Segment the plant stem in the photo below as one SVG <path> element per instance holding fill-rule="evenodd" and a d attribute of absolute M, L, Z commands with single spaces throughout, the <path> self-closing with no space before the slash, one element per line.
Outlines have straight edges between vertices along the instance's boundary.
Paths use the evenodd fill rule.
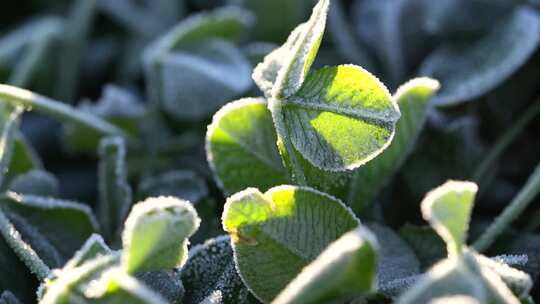
<path fill-rule="evenodd" d="M 478 240 L 474 242 L 473 247 L 480 252 L 488 249 L 502 232 L 521 214 L 540 191 L 540 163 L 539 163 L 532 174 L 527 181 L 525 185 L 505 209 L 494 221 L 487 229 Z"/>
<path fill-rule="evenodd" d="M 482 183 L 489 168 L 493 166 L 493 164 L 501 155 L 505 150 L 522 131 L 540 112 L 540 99 L 539 99 L 527 108 L 516 122 L 512 126 L 496 143 L 474 172 L 472 180 L 480 184 Z"/>
<path fill-rule="evenodd" d="M 33 109 L 65 122 L 71 122 L 94 130 L 101 134 L 110 135 L 128 136 L 121 129 L 98 117 L 87 113 L 79 111 L 72 107 L 61 102 L 53 100 L 27 90 L 8 85 L 0 84 L 0 100 L 4 101 L 14 106 L 19 106 L 23 107 L 27 110 Z"/>

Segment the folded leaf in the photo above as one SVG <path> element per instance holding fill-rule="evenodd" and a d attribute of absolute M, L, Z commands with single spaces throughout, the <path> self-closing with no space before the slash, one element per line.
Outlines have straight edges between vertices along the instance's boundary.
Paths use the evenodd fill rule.
<path fill-rule="evenodd" d="M 423 216 L 443 239 L 446 243 L 447 249 L 449 255 L 461 255 L 462 247 L 465 244 L 475 197 L 478 187 L 475 183 L 470 182 L 448 181 L 443 185 L 429 192 L 424 199 L 421 206 Z"/>
<path fill-rule="evenodd" d="M 248 98 L 235 101 L 225 106 L 215 114 L 206 136 L 206 145 L 207 159 L 214 173 L 215 180 L 225 193 L 231 194 L 251 186 L 259 189 L 266 190 L 276 185 L 287 184 L 290 180 L 288 173 L 282 164 L 276 144 L 277 138 L 272 121 L 271 113 L 267 108 L 266 102 L 262 99 Z"/>
<path fill-rule="evenodd" d="M 84 263 L 101 256 L 109 255 L 113 251 L 106 245 L 102 237 L 97 234 L 92 234 L 86 241 L 80 249 L 76 251 L 72 258 L 66 263 L 62 270 L 63 271 L 75 268 L 83 265 Z"/>
<path fill-rule="evenodd" d="M 19 174 L 25 173 L 33 169 L 39 170 L 43 170 L 43 165 L 41 160 L 39 156 L 35 150 L 30 143 L 22 133 L 18 132 L 15 136 L 15 140 L 9 170 L 8 168 L 7 176 L 10 178 Z"/>
<path fill-rule="evenodd" d="M 279 136 L 285 141 L 290 140 L 296 149 L 314 166 L 327 171 L 341 171 L 354 169 L 364 164 L 378 155 L 389 145 L 394 135 L 395 125 L 400 116 L 399 109 L 392 99 L 385 86 L 376 78 L 368 72 L 357 66 L 346 65 L 335 67 L 327 67 L 310 74 L 298 92 L 284 100 L 271 102 L 270 106 Z"/>
<path fill-rule="evenodd" d="M 183 300 L 186 303 L 202 303 L 212 298 L 218 298 L 222 304 L 247 303 L 259 303 L 248 290 L 237 273 L 233 257 L 233 251 L 230 244 L 230 238 L 227 236 L 222 236 L 208 240 L 203 244 L 195 246 L 190 251 L 188 260 L 182 269 L 182 281 L 186 290 Z"/>
<path fill-rule="evenodd" d="M 167 172 L 160 175 L 145 177 L 140 183 L 138 191 L 139 192 L 138 196 L 143 199 L 148 197 L 167 196 L 172 196 L 186 200 L 195 205 L 207 196 L 208 196 L 208 189 L 204 180 L 191 171 L 176 170 Z"/>
<path fill-rule="evenodd" d="M 426 120 L 427 112 L 431 98 L 439 88 L 439 83 L 435 80 L 427 78 L 418 78 L 410 81 L 400 87 L 393 97 L 397 103 L 401 113 L 401 117 L 396 126 L 396 132 L 391 144 L 377 157 L 354 171 L 349 191 L 347 200 L 354 210 L 359 211 L 373 200 L 375 195 L 386 185 L 395 172 L 399 169 L 413 149 Z"/>
<path fill-rule="evenodd" d="M 144 271 L 163 270 L 171 269 L 184 264 L 187 257 L 187 240 L 198 228 L 200 221 L 193 206 L 185 201 L 170 197 L 159 197 L 157 198 L 150 198 L 134 206 L 125 224 L 123 235 L 123 266 L 128 273 L 135 273 Z"/>
<path fill-rule="evenodd" d="M 497 26 L 493 27 L 490 33 L 468 45 L 458 44 L 443 45 L 437 49 L 425 60 L 420 68 L 420 74 L 433 77 L 442 82 L 442 88 L 434 103 L 440 106 L 449 106 L 465 102 L 481 96 L 498 86 L 509 77 L 529 59 L 536 49 L 540 41 L 540 17 L 528 7 L 517 8 L 513 13 Z"/>
<path fill-rule="evenodd" d="M 46 171 L 38 170 L 32 170 L 17 176 L 10 182 L 8 189 L 13 192 L 17 193 L 37 195 L 39 196 L 48 197 L 46 196 L 53 197 L 58 196 L 59 190 L 59 186 L 58 181 L 55 176 L 50 173 Z"/>
<path fill-rule="evenodd" d="M 335 303 L 367 294 L 373 291 L 376 287 L 377 259 L 378 245 L 374 236 L 366 228 L 359 227 L 345 234 L 331 244 L 291 282 L 287 286 L 272 303 L 276 304 L 285 303 L 291 304 L 310 303 Z"/>
<path fill-rule="evenodd" d="M 106 239 L 112 242 L 119 237 L 120 230 L 132 204 L 132 191 L 127 179 L 127 171 L 125 162 L 126 152 L 125 141 L 120 137 L 109 137 L 104 139 L 100 142 L 99 151 L 100 161 L 98 170 L 99 180 L 99 200 L 98 217 L 100 221 L 103 233 Z"/>
<path fill-rule="evenodd" d="M 234 195 L 227 200 L 222 218 L 224 229 L 231 235 L 237 268 L 243 280 L 258 299 L 267 302 L 272 300 L 303 268 L 311 262 L 333 241 L 339 238 L 343 234 L 358 226 L 359 222 L 350 210 L 338 200 L 328 195 L 306 187 L 281 186 L 270 189 L 264 194 L 253 188 L 247 189 Z"/>

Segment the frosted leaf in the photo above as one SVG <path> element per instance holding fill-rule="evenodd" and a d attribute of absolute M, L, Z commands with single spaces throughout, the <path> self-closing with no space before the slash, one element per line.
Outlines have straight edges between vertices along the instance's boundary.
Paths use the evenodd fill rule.
<path fill-rule="evenodd" d="M 334 67 L 326 67 L 310 74 L 298 92 L 283 101 L 271 101 L 269 106 L 273 114 L 278 134 L 284 140 L 290 140 L 296 149 L 314 166 L 327 171 L 341 171 L 354 169 L 362 165 L 379 155 L 390 143 L 394 135 L 394 130 L 396 123 L 400 116 L 399 110 L 386 88 L 378 79 L 360 67 L 349 65 Z"/>
<path fill-rule="evenodd" d="M 172 269 L 186 262 L 188 239 L 199 227 L 200 221 L 195 210 L 191 204 L 185 201 L 171 197 L 158 197 L 148 199 L 134 206 L 125 223 L 123 235 L 123 252 L 122 261 L 124 269 L 129 273 L 135 273 L 144 271 L 165 270 Z"/>
<path fill-rule="evenodd" d="M 10 182 L 8 189 L 13 192 L 18 193 L 29 194 L 43 196 L 49 196 L 53 197 L 58 196 L 59 190 L 59 186 L 58 181 L 55 176 L 50 173 L 46 171 L 40 170 L 32 170 L 17 176 Z"/>
<path fill-rule="evenodd" d="M 37 170 L 43 170 L 43 164 L 39 156 L 35 150 L 26 138 L 20 131 L 15 134 L 15 139 L 13 151 L 11 159 L 10 166 L 7 173 L 8 178 L 11 178 L 19 174 L 22 174 L 34 169 Z"/>
<path fill-rule="evenodd" d="M 413 276 L 420 274 L 420 265 L 418 260 L 411 249 L 408 246 L 397 234 L 388 227 L 375 223 L 371 223 L 366 225 L 375 236 L 379 244 L 378 257 L 377 278 L 379 285 L 383 285 L 394 280 Z"/>
<path fill-rule="evenodd" d="M 457 294 L 470 296 L 476 299 L 481 303 L 486 303 L 488 296 L 482 282 L 467 266 L 461 259 L 447 259 L 438 263 L 420 278 L 414 285 L 398 298 L 396 304 L 405 304 L 430 303 L 430 301 L 442 296 L 453 295 Z"/>
<path fill-rule="evenodd" d="M 56 199 L 24 194 L 19 194 L 12 192 L 8 192 L 6 196 L 0 202 L 6 216 L 12 220 L 14 225 L 20 232 L 25 240 L 27 240 L 35 250 L 49 256 L 57 256 L 52 259 L 48 258 L 48 262 L 55 263 L 49 266 L 57 267 L 61 265 L 71 257 L 91 235 L 97 231 L 98 227 L 96 220 L 88 207 L 78 203 Z"/>
<path fill-rule="evenodd" d="M 276 304 L 295 303 L 334 303 L 371 293 L 376 287 L 378 245 L 374 236 L 366 228 L 359 227 L 345 234 L 331 244 L 310 264 L 303 269 L 300 273 L 277 297 L 272 303 Z"/>
<path fill-rule="evenodd" d="M 146 65 L 150 65 L 156 60 L 163 55 L 176 50 L 211 39 L 222 39 L 234 42 L 240 39 L 246 31 L 253 25 L 254 21 L 253 15 L 249 12 L 240 8 L 230 7 L 225 7 L 209 12 L 201 13 L 192 15 L 182 21 L 147 47 L 144 52 L 143 59 Z"/>
<path fill-rule="evenodd" d="M 449 255 L 457 255 L 461 254 L 462 248 L 466 241 L 470 219 L 475 197 L 478 187 L 475 183 L 470 182 L 448 181 L 443 185 L 429 192 L 421 203 L 422 214 L 425 220 L 427 220 L 435 231 L 441 236 L 446 243 Z"/>
<path fill-rule="evenodd" d="M 444 45 L 440 47 L 427 57 L 420 68 L 420 74 L 437 78 L 442 84 L 442 88 L 434 102 L 438 106 L 449 106 L 468 101 L 481 96 L 498 86 L 509 77 L 526 62 L 536 49 L 540 40 L 540 17 L 533 11 L 525 6 L 516 10 L 496 26 L 492 27 L 491 31 L 482 38 L 474 41 L 471 45 L 456 44 Z"/>
<path fill-rule="evenodd" d="M 229 103 L 215 114 L 211 125 L 209 125 L 206 137 L 206 150 L 208 162 L 214 173 L 215 180 L 225 193 L 231 194 L 251 186 L 264 190 L 276 185 L 289 183 L 290 179 L 287 172 L 282 163 L 276 145 L 277 138 L 273 124 L 271 114 L 267 107 L 264 99 L 246 98 Z"/>
<path fill-rule="evenodd" d="M 439 87 L 439 83 L 435 80 L 427 78 L 416 78 L 406 83 L 399 88 L 393 97 L 399 107 L 401 113 L 401 117 L 397 123 L 395 129 L 395 135 L 390 145 L 377 157 L 354 171 L 348 193 L 347 202 L 352 206 L 354 210 L 359 211 L 363 208 L 371 203 L 377 193 L 387 184 L 389 180 L 401 166 L 403 164 L 415 145 L 418 137 L 424 126 L 431 97 L 435 94 Z"/>
<path fill-rule="evenodd" d="M 278 70 L 274 81 L 269 77 L 270 82 L 274 82 L 270 94 L 271 98 L 283 98 L 291 96 L 299 90 L 307 76 L 317 53 L 322 40 L 326 24 L 326 19 L 329 7 L 329 0 L 320 0 L 313 9 L 312 15 L 308 21 L 297 27 L 291 34 L 284 47 L 267 56 L 270 60 L 270 65 L 267 64 L 266 58 L 259 70 L 265 71 L 267 66 L 272 70 Z M 263 74 L 254 70 L 254 79 L 260 78 L 256 74 Z M 284 56 L 278 61 L 275 60 L 277 56 Z M 280 65 L 280 69 L 275 69 Z"/>
<path fill-rule="evenodd" d="M 126 148 L 124 140 L 120 137 L 108 137 L 100 141 L 98 154 L 100 158 L 98 169 L 98 177 L 99 181 L 98 188 L 99 196 L 98 215 L 104 236 L 108 241 L 113 242 L 118 238 L 122 228 L 122 225 L 127 215 L 132 204 L 132 191 L 127 179 L 127 170 L 125 162 L 126 154 Z"/>
<path fill-rule="evenodd" d="M 193 247 L 190 251 L 188 260 L 182 269 L 182 281 L 186 290 L 183 301 L 187 303 L 200 303 L 206 301 L 210 303 L 234 304 L 235 303 L 259 303 L 248 290 L 244 285 L 236 270 L 229 236 L 220 236 L 216 238 L 208 240 L 203 244 Z"/>
<path fill-rule="evenodd" d="M 4 290 L 0 296 L 0 304 L 21 304 L 21 303 L 17 297 L 11 292 L 8 290 Z"/>
<path fill-rule="evenodd" d="M 103 273 L 99 280 L 89 283 L 88 287 L 84 290 L 84 297 L 88 299 L 86 301 L 89 303 L 97 302 L 106 303 L 155 304 L 167 304 L 168 301 L 136 279 L 128 275 L 121 268 L 113 268 Z"/>
<path fill-rule="evenodd" d="M 502 280 L 512 291 L 518 298 L 526 298 L 531 290 L 533 285 L 533 283 L 530 276 L 526 273 L 490 258 L 480 255 L 475 255 L 476 259 L 481 266 L 486 267 L 490 269 L 498 275 Z"/>
<path fill-rule="evenodd" d="M 194 204 L 196 204 L 207 196 L 208 196 L 208 189 L 204 180 L 191 171 L 174 170 L 155 176 L 144 177 L 138 188 L 138 197 L 143 198 L 161 196 L 172 196 L 186 200 Z"/>
<path fill-rule="evenodd" d="M 18 130 L 20 122 L 20 117 L 22 113 L 22 107 L 16 107 L 14 108 L 8 105 L 1 105 L 0 108 L 0 178 L 0 186 L 2 183 L 5 175 L 10 165 L 14 148 L 15 135 Z"/>
<path fill-rule="evenodd" d="M 90 236 L 79 250 L 75 252 L 74 256 L 67 262 L 63 268 L 63 271 L 82 266 L 82 264 L 97 257 L 107 255 L 111 253 L 110 249 L 105 243 L 102 237 L 98 234 L 94 234 Z"/>
<path fill-rule="evenodd" d="M 238 271 L 243 280 L 256 297 L 263 301 L 270 301 L 307 265 L 311 262 L 333 241 L 345 233 L 358 226 L 359 222 L 350 210 L 338 200 L 328 195 L 306 187 L 280 186 L 271 189 L 264 193 L 252 188 L 247 189 L 228 198 L 224 210 L 222 220 L 224 229 L 231 235 L 233 248 Z"/>
<path fill-rule="evenodd" d="M 148 287 L 159 294 L 170 303 L 179 303 L 179 299 L 183 299 L 184 292 L 185 292 L 182 280 L 181 281 L 180 273 L 178 269 L 171 270 L 165 270 L 136 273 L 135 278 Z"/>
<path fill-rule="evenodd" d="M 240 95 L 249 89 L 252 85 L 250 77 L 251 66 L 239 49 L 229 42 L 221 40 L 209 40 L 198 44 L 188 49 L 167 54 L 157 59 L 155 67 L 147 71 L 160 81 L 155 83 L 156 88 L 160 93 L 159 101 L 165 110 L 171 115 L 178 119 L 201 119 L 213 112 L 226 102 Z"/>
<path fill-rule="evenodd" d="M 95 102 L 84 100 L 78 105 L 77 109 L 90 114 L 95 115 L 113 123 L 129 134 L 136 134 L 139 129 L 140 121 L 144 116 L 146 111 L 143 103 L 138 96 L 123 88 L 110 84 L 105 86 L 99 99 Z M 63 134 L 62 138 L 67 149 L 78 152 L 95 153 L 98 148 L 101 135 L 95 131 L 73 123 L 65 123 L 62 130 Z"/>

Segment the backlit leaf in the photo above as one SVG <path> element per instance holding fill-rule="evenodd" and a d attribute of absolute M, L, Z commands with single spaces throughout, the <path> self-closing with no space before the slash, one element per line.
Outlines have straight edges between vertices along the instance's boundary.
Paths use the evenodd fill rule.
<path fill-rule="evenodd" d="M 206 149 L 208 161 L 215 174 L 215 180 L 225 192 L 231 194 L 251 186 L 266 190 L 276 185 L 287 184 L 290 180 L 287 170 L 283 166 L 276 144 L 277 138 L 272 121 L 271 113 L 267 108 L 266 102 L 262 99 L 251 98 L 238 100 L 228 104 L 215 114 L 212 123 L 208 128 L 206 139 Z"/>
<path fill-rule="evenodd" d="M 224 229 L 231 235 L 237 268 L 243 280 L 256 297 L 263 301 L 271 301 L 304 267 L 310 263 L 332 242 L 337 239 L 343 234 L 358 226 L 359 222 L 348 208 L 343 205 L 339 200 L 310 188 L 290 186 L 281 186 L 270 189 L 264 194 L 253 188 L 247 189 L 234 195 L 227 200 L 222 218 Z"/>
<path fill-rule="evenodd" d="M 172 269 L 186 262 L 188 239 L 198 228 L 200 221 L 193 206 L 185 201 L 170 197 L 159 197 L 157 198 L 150 198 L 134 206 L 126 221 L 123 236 L 123 266 L 128 273 L 147 271 Z"/>
<path fill-rule="evenodd" d="M 424 199 L 421 206 L 423 216 L 443 239 L 446 243 L 449 255 L 461 255 L 462 247 L 465 244 L 472 210 L 476 193 L 478 189 L 477 185 L 471 182 L 448 181 L 447 183 L 429 192 Z"/>
<path fill-rule="evenodd" d="M 312 263 L 305 267 L 302 271 L 277 297 L 272 303 L 277 304 L 286 303 L 290 304 L 311 303 L 332 303 L 350 299 L 372 292 L 376 288 L 377 259 L 378 245 L 374 236 L 366 228 L 359 227 L 345 234 L 328 246 Z"/>

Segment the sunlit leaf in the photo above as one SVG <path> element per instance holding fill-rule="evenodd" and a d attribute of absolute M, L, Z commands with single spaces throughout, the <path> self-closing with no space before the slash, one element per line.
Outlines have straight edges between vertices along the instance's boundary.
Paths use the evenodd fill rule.
<path fill-rule="evenodd" d="M 206 149 L 208 161 L 215 174 L 215 180 L 225 192 L 231 194 L 251 186 L 264 190 L 280 184 L 287 184 L 290 180 L 288 173 L 282 164 L 276 144 L 277 138 L 272 121 L 271 115 L 264 100 L 252 98 L 235 101 L 227 105 L 215 114 L 212 124 L 208 128 L 206 139 Z"/>
<path fill-rule="evenodd" d="M 200 221 L 193 206 L 185 201 L 170 197 L 159 197 L 157 198 L 150 198 L 134 206 L 126 221 L 123 236 L 123 266 L 128 273 L 133 273 L 145 271 L 172 269 L 186 262 L 188 239 L 198 228 Z"/>
<path fill-rule="evenodd" d="M 359 227 L 345 234 L 331 244 L 291 282 L 287 286 L 272 303 L 332 303 L 350 299 L 372 292 L 375 288 L 376 284 L 378 245 L 374 236 L 366 228 Z"/>
<path fill-rule="evenodd" d="M 337 199 L 312 189 L 292 186 L 279 186 L 271 189 L 264 194 L 253 188 L 247 189 L 234 195 L 227 200 L 222 218 L 224 229 L 231 235 L 237 268 L 243 280 L 258 299 L 265 301 L 270 301 L 307 265 L 313 261 L 330 243 L 359 224 L 352 212 Z"/>

